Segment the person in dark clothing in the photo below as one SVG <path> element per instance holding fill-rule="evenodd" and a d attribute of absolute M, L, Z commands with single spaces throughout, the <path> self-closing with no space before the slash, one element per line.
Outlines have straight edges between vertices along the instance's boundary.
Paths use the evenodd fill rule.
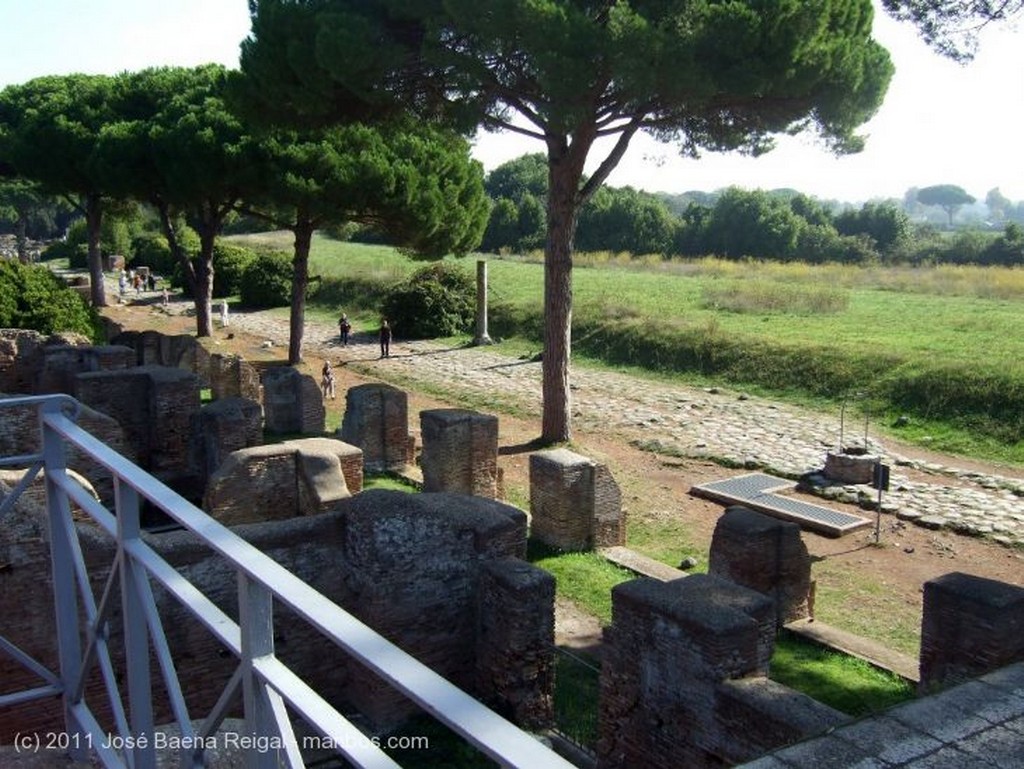
<path fill-rule="evenodd" d="M 379 335 L 380 342 L 381 358 L 386 358 L 390 356 L 389 351 L 390 344 L 392 337 L 392 330 L 387 319 L 383 317 Z"/>
<path fill-rule="evenodd" d="M 339 320 L 339 335 L 343 346 L 347 346 L 350 330 L 351 332 L 351 324 L 347 317 L 347 314 L 343 314 Z"/>

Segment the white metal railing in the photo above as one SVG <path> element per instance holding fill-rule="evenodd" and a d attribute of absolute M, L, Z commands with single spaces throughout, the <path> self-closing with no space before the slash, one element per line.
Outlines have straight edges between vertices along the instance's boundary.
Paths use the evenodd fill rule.
<path fill-rule="evenodd" d="M 0 697 L 0 706 L 11 706 L 60 693 L 63 702 L 67 742 L 75 759 L 94 751 L 105 766 L 153 769 L 156 763 L 154 739 L 139 739 L 154 732 L 150 653 L 156 659 L 181 738 L 181 767 L 200 767 L 231 704 L 241 693 L 246 733 L 258 747 L 245 753 L 249 768 L 304 767 L 286 707 L 290 708 L 342 755 L 358 767 L 397 767 L 392 759 L 274 655 L 274 601 L 289 607 L 297 616 L 501 765 L 512 767 L 572 767 L 564 759 L 397 647 L 274 561 L 74 423 L 80 404 L 69 396 L 28 396 L 0 400 L 0 408 L 33 406 L 39 410 L 42 439 L 40 453 L 0 459 L 0 466 L 29 467 L 28 473 L 0 504 L 0 520 L 40 470 L 45 470 L 59 668 L 56 674 L 0 636 L 0 648 L 47 682 L 45 686 Z M 238 659 L 238 666 L 210 713 L 196 730 L 187 708 L 150 582 L 154 579 Z M 150 501 L 220 555 L 237 574 L 239 617 L 236 623 L 141 538 L 139 515 L 142 498 Z M 93 594 L 70 507 L 71 500 L 116 542 L 116 555 L 99 602 Z M 116 511 L 107 510 L 66 469 L 67 446 L 75 446 L 113 475 Z M 122 699 L 108 647 L 107 626 L 116 597 L 120 595 L 128 708 Z M 118 738 L 111 741 L 86 700 L 86 678 L 98 666 L 104 683 Z"/>

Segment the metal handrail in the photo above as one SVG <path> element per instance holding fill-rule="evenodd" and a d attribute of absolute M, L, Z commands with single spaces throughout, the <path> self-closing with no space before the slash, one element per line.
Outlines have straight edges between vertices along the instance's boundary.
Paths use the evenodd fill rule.
<path fill-rule="evenodd" d="M 217 730 L 233 698 L 242 690 L 247 733 L 273 737 L 278 750 L 252 751 L 246 756 L 251 767 L 303 766 L 285 706 L 290 707 L 338 751 L 357 766 L 394 767 L 396 763 L 274 655 L 273 603 L 278 600 L 320 633 L 501 765 L 512 767 L 572 767 L 570 763 L 400 649 L 214 519 L 74 423 L 79 404 L 67 396 L 34 396 L 0 400 L 0 407 L 32 405 L 39 407 L 42 438 L 41 462 L 45 468 L 60 672 L 49 676 L 62 693 L 71 745 L 91 746 L 106 766 L 155 767 L 152 741 L 129 740 L 129 736 L 154 733 L 149 652 L 152 645 L 185 745 L 200 745 Z M 149 580 L 155 580 L 238 658 L 240 664 L 214 707 L 196 733 L 186 707 Z M 142 498 L 150 501 L 226 560 L 238 575 L 239 622 L 230 618 L 141 538 L 139 511 Z M 117 542 L 117 554 L 107 586 L 98 605 L 92 593 L 69 509 L 72 500 Z M 115 510 L 113 514 L 66 472 L 66 446 L 75 446 L 113 475 L 115 487 Z M 102 747 L 109 740 L 85 701 L 84 680 L 94 662 L 102 669 L 120 737 L 135 744 L 121 751 Z M 121 593 L 129 709 L 123 707 L 106 646 L 106 625 L 113 598 Z M 202 767 L 203 750 L 183 751 L 182 766 Z M 88 624 L 85 651 L 81 647 L 79 595 Z"/>

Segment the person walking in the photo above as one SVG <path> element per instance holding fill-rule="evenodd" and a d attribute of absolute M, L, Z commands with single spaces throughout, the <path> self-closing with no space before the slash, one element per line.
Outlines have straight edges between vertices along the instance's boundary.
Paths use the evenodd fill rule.
<path fill-rule="evenodd" d="M 229 311 L 228 304 L 226 298 L 220 302 L 220 321 L 222 327 L 227 327 L 229 324 Z"/>
<path fill-rule="evenodd" d="M 339 335 L 343 346 L 347 346 L 348 342 L 349 334 L 351 330 L 351 324 L 344 312 L 339 320 Z"/>
<path fill-rule="evenodd" d="M 322 370 L 322 378 L 321 385 L 324 399 L 328 398 L 335 399 L 335 381 L 332 367 L 329 361 L 325 359 Z"/>
<path fill-rule="evenodd" d="M 391 356 L 389 350 L 392 337 L 392 330 L 387 319 L 383 317 L 379 334 L 381 358 L 387 358 Z"/>

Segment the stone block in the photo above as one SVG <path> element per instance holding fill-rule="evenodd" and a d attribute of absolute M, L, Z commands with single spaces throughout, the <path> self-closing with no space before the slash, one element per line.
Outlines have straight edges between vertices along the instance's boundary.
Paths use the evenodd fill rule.
<path fill-rule="evenodd" d="M 811 566 L 809 554 L 802 539 L 799 525 L 773 518 L 740 506 L 732 506 L 718 519 L 712 540 L 709 559 L 709 573 L 756 591 L 771 598 L 775 602 L 778 627 L 809 616 L 808 598 L 811 588 Z"/>
<path fill-rule="evenodd" d="M 421 460 L 425 492 L 451 492 L 493 499 L 497 497 L 498 485 L 497 449 L 498 441 L 498 420 L 495 416 L 462 409 L 423 410 L 420 414 L 421 436 L 423 445 Z"/>
<path fill-rule="evenodd" d="M 272 433 L 322 434 L 325 428 L 326 413 L 319 384 L 313 377 L 292 367 L 279 366 L 268 368 L 262 372 L 263 398 L 265 429 Z"/>
<path fill-rule="evenodd" d="M 207 478 L 216 471 L 231 452 L 262 444 L 263 432 L 263 414 L 261 405 L 257 401 L 236 397 L 226 397 L 214 401 L 202 407 L 199 416 L 201 429 L 200 433 L 203 445 L 204 474 Z"/>
<path fill-rule="evenodd" d="M 607 467 L 566 449 L 555 450 L 530 454 L 530 504 L 532 536 L 550 546 L 565 550 L 585 550 L 623 545 L 625 541 L 625 516 L 622 509 L 620 491 Z"/>
<path fill-rule="evenodd" d="M 964 573 L 954 572 L 925 582 L 920 661 L 920 690 L 925 693 L 937 688 L 957 684 L 994 671 L 1011 663 L 1024 661 L 1024 588 L 1009 584 Z"/>
<path fill-rule="evenodd" d="M 339 434 L 340 440 L 362 448 L 366 472 L 401 472 L 412 460 L 411 449 L 415 444 L 409 433 L 407 396 L 404 391 L 386 384 L 372 383 L 350 388 L 346 394 L 346 407 Z"/>
<path fill-rule="evenodd" d="M 263 398 L 262 387 L 258 370 L 239 355 L 214 353 L 209 356 L 209 378 L 212 397 L 216 400 L 224 398 L 242 398 L 261 403 Z"/>

